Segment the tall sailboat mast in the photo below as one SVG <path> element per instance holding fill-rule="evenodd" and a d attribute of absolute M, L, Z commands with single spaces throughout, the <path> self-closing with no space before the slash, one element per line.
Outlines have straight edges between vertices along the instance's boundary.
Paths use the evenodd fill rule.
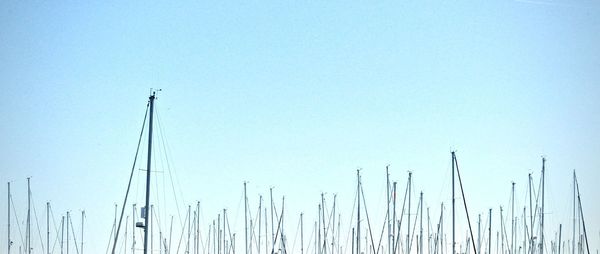
<path fill-rule="evenodd" d="M 84 243 L 83 239 L 84 235 L 84 222 L 85 214 L 85 210 L 82 210 L 81 225 L 81 252 L 79 253 L 83 254 L 83 247 Z M 49 232 L 48 230 L 48 234 L 49 236 Z"/>
<path fill-rule="evenodd" d="M 48 247 L 47 249 L 47 253 L 49 254 L 51 253 L 49 245 L 50 231 L 49 221 L 50 215 L 49 216 L 50 210 L 50 202 L 47 202 L 46 212 L 47 214 L 47 219 L 46 223 L 47 225 L 47 237 L 46 242 Z M 83 242 L 83 239 L 82 240 Z"/>
<path fill-rule="evenodd" d="M 28 203 L 27 222 L 27 253 L 31 254 L 31 224 L 31 208 L 30 210 L 31 202 L 31 196 L 30 183 L 30 179 L 28 176 L 27 180 L 28 190 Z"/>
<path fill-rule="evenodd" d="M 148 253 L 147 247 L 148 245 L 148 225 L 150 214 L 150 190 L 151 168 L 152 142 L 153 120 L 153 111 L 155 96 L 155 91 L 149 98 L 150 107 L 149 122 L 148 145 L 147 167 L 146 170 L 147 171 L 146 178 L 146 195 L 145 204 L 144 211 L 145 209 L 144 220 L 144 254 Z"/>
<path fill-rule="evenodd" d="M 542 195 L 541 193 L 542 197 L 541 204 L 542 202 L 541 209 L 541 237 L 540 250 L 540 254 L 544 254 L 544 202 L 545 174 L 545 164 L 546 160 L 545 157 L 542 157 Z"/>
<path fill-rule="evenodd" d="M 455 254 L 455 206 L 455 174 L 454 163 L 455 153 L 454 151 L 451 153 L 452 157 L 452 254 Z"/>
<path fill-rule="evenodd" d="M 360 254 L 360 169 L 358 169 L 357 172 L 357 217 L 356 236 L 356 254 Z"/>
<path fill-rule="evenodd" d="M 11 244 L 12 243 L 10 237 L 10 217 L 11 219 L 10 212 L 11 207 L 10 203 L 11 199 L 10 186 L 10 182 L 7 183 L 8 187 L 8 200 L 7 198 L 8 206 L 8 234 L 7 232 L 8 238 L 8 245 L 7 243 L 8 252 L 6 253 L 10 254 Z"/>

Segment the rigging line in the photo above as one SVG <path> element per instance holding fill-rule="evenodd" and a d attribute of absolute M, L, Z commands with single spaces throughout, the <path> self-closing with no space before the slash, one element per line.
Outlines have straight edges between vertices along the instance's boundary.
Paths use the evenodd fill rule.
<path fill-rule="evenodd" d="M 402 219 L 403 221 L 404 215 L 406 202 L 406 198 L 408 193 L 408 182 L 405 190 L 405 194 L 403 200 L 402 208 L 401 210 L 399 222 L 398 227 L 398 234 L 395 241 L 396 245 L 394 246 L 394 250 L 393 252 L 395 253 L 399 244 L 402 246 L 401 250 L 404 251 L 403 242 L 404 241 L 400 241 L 401 231 Z M 396 223 L 395 221 L 394 224 Z"/>
<path fill-rule="evenodd" d="M 157 179 L 158 177 L 158 173 L 155 178 L 154 176 L 152 179 L 154 183 L 155 186 L 154 189 L 156 193 L 157 191 L 156 195 L 152 195 L 152 196 L 154 199 L 156 205 L 154 206 L 156 211 L 156 213 L 158 213 L 160 214 L 160 207 L 161 207 L 160 196 L 158 192 L 159 188 L 158 189 L 158 184 L 159 180 Z M 159 232 L 160 230 L 160 224 L 159 226 Z M 153 210 L 152 213 L 155 213 Z M 154 218 L 157 218 L 155 215 Z M 159 215 L 158 217 L 160 217 L 161 216 Z M 156 162 L 155 165 L 157 165 Z"/>
<path fill-rule="evenodd" d="M 76 238 L 76 234 L 72 223 L 72 219 L 69 219 L 69 223 L 71 226 L 72 231 L 73 233 L 72 235 L 74 240 L 74 244 L 76 249 L 76 253 L 79 254 L 78 244 L 77 243 Z M 69 216 L 70 218 L 70 215 Z M 68 228 L 68 225 L 67 226 Z"/>
<path fill-rule="evenodd" d="M 355 198 L 354 196 L 353 206 L 351 210 L 351 216 L 349 222 L 350 220 L 350 225 L 348 229 L 347 234 L 346 240 L 344 245 L 347 246 L 348 246 L 348 242 L 352 231 L 351 228 L 352 230 L 354 216 L 354 212 L 357 205 L 357 198 L 358 192 L 355 192 Z M 353 235 L 352 238 L 354 238 Z"/>
<path fill-rule="evenodd" d="M 41 231 L 39 225 L 38 217 L 37 216 L 37 212 L 35 207 L 35 203 L 33 199 L 33 195 L 31 195 L 31 199 L 33 204 L 34 216 L 35 218 L 39 236 L 42 249 L 42 253 L 46 253 L 45 250 L 43 242 L 43 237 L 42 239 Z"/>
<path fill-rule="evenodd" d="M 169 158 L 170 154 L 170 150 L 168 146 L 168 142 L 166 141 L 164 128 L 162 127 L 162 123 L 159 108 L 156 109 L 157 123 L 158 123 L 160 140 L 163 147 L 163 151 L 169 174 L 171 178 L 171 182 L 174 198 L 176 203 L 177 213 L 181 224 L 181 213 L 179 205 L 179 200 L 177 199 L 177 195 L 174 183 L 173 182 L 173 174 L 176 181 L 179 187 L 179 195 L 181 195 L 182 203 L 185 203 L 185 199 L 184 194 L 181 188 L 181 185 L 177 176 L 176 172 L 174 172 L 176 168 L 171 169 L 171 164 Z"/>
<path fill-rule="evenodd" d="M 125 208 L 127 203 L 127 199 L 130 191 L 131 183 L 135 169 L 136 164 L 139 152 L 140 145 L 141 143 L 145 125 L 148 114 L 149 106 L 149 102 L 148 102 L 142 126 L 134 159 L 130 175 L 129 182 L 127 188 L 126 194 L 124 199 L 120 217 L 118 225 L 116 229 L 112 251 L 111 253 L 114 254 L 117 243 L 119 232 L 120 230 L 123 217 Z M 110 245 L 110 240 L 109 243 Z"/>
<path fill-rule="evenodd" d="M 154 152 L 157 156 L 152 157 L 154 165 L 158 165 L 154 168 L 160 168 L 164 169 L 165 168 L 164 155 L 164 146 L 155 145 L 155 141 L 161 143 L 160 139 L 162 138 L 161 121 L 158 112 L 158 108 L 156 108 L 155 113 L 158 127 L 157 136 L 158 139 L 154 139 L 152 144 L 155 148 Z M 164 174 L 162 178 L 163 180 L 163 187 L 159 193 L 158 184 L 158 178 L 154 178 L 155 187 L 155 191 L 157 195 L 152 195 L 157 197 L 156 198 L 157 203 L 156 207 L 157 213 L 161 214 L 160 213 L 161 209 L 160 200 L 160 192 L 164 193 L 163 194 L 163 200 L 165 203 L 164 208 L 165 206 L 165 214 L 169 213 L 168 212 L 165 193 L 167 192 L 164 186 Z M 178 214 L 179 223 L 182 223 L 180 215 Z"/>
<path fill-rule="evenodd" d="M 180 236 L 177 248 L 177 251 L 174 253 L 179 253 L 180 245 L 181 247 L 181 242 L 183 238 L 183 236 L 185 232 L 185 226 L 184 227 L 183 225 L 181 232 L 181 236 Z M 187 223 L 189 217 L 187 212 L 186 214 L 185 220 L 184 222 L 184 226 L 185 224 L 186 223 Z"/>
<path fill-rule="evenodd" d="M 437 200 L 441 200 L 443 195 L 445 197 L 446 190 L 450 188 L 448 188 L 450 180 L 450 177 L 449 172 L 451 172 L 450 167 L 451 167 L 450 163 L 446 163 L 446 167 L 444 171 L 444 175 L 442 179 L 446 179 L 446 181 L 442 181 L 442 183 L 441 187 L 439 191 Z"/>
<path fill-rule="evenodd" d="M 309 251 L 312 246 L 311 246 L 315 230 L 315 226 L 313 226 L 311 230 L 311 233 L 309 237 L 309 241 L 307 247 L 307 252 L 305 253 L 312 253 Z M 316 239 L 316 236 L 315 237 Z"/>
<path fill-rule="evenodd" d="M 58 230 L 52 208 L 52 206 L 50 206 L 50 213 L 52 217 L 52 220 L 54 227 L 56 235 L 56 239 L 55 237 L 54 242 L 52 247 L 51 252 L 54 252 L 54 250 L 58 241 L 59 237 Z"/>
<path fill-rule="evenodd" d="M 293 241 L 292 245 L 292 249 L 290 250 L 294 251 L 297 238 L 299 229 L 300 229 L 301 220 L 299 217 L 297 227 L 296 226 L 296 231 Z"/>
<path fill-rule="evenodd" d="M 379 249 L 380 249 L 383 238 L 384 230 L 385 232 L 386 225 L 388 225 L 389 219 L 389 209 L 386 209 L 386 212 L 383 220 L 383 224 L 379 240 L 377 250 L 375 253 L 379 253 Z M 386 191 L 386 202 L 388 202 L 386 205 L 391 201 L 390 196 L 387 196 L 387 189 Z M 386 180 L 386 185 L 385 183 L 386 189 L 388 185 Z M 389 237 L 388 235 L 388 239 L 389 241 Z"/>
<path fill-rule="evenodd" d="M 410 246 L 412 246 L 416 229 L 417 218 L 422 211 L 421 210 L 422 207 L 420 206 L 423 204 L 420 204 L 417 208 L 417 210 L 415 214 L 415 222 L 414 222 L 410 238 Z"/>
<path fill-rule="evenodd" d="M 12 205 L 13 211 L 14 216 L 16 221 L 17 221 L 17 227 L 20 235 L 21 241 L 21 245 L 25 245 L 22 233 L 20 226 L 18 216 L 15 207 L 14 202 L 11 194 L 10 200 Z"/>
<path fill-rule="evenodd" d="M 274 250 L 276 242 L 280 235 L 280 229 L 282 221 L 283 215 L 284 204 L 282 204 L 282 216 L 278 217 L 278 224 L 277 229 L 275 234 L 275 238 L 272 244 L 272 247 L 271 254 L 273 254 L 275 253 Z M 280 240 L 283 241 L 283 239 Z"/>
<path fill-rule="evenodd" d="M 235 217 L 234 224 L 234 228 L 237 228 L 237 221 L 240 216 L 239 215 L 241 209 L 240 208 L 242 201 L 246 201 L 244 199 L 244 194 L 242 190 L 238 204 L 236 209 L 234 219 Z"/>
<path fill-rule="evenodd" d="M 250 219 L 251 222 L 253 221 L 255 222 L 251 224 L 250 231 L 250 243 L 251 245 L 254 241 L 256 247 L 260 247 L 257 242 L 255 230 L 258 224 L 258 226 L 260 226 L 260 217 L 261 219 L 260 212 L 260 205 L 257 213 L 259 221 L 257 224 L 256 222 L 256 218 L 253 218 L 251 214 L 251 210 L 248 204 L 248 211 Z M 259 233 L 258 237 L 260 237 L 260 230 Z M 250 252 L 252 249 L 253 248 L 250 248 Z M 261 252 L 256 252 L 259 253 Z"/>
<path fill-rule="evenodd" d="M 359 187 L 360 187 L 360 193 L 363 199 L 364 208 L 366 217 L 367 217 L 367 221 L 369 232 L 369 233 L 371 240 L 371 246 L 374 253 L 375 253 L 374 241 L 373 238 L 371 226 L 367 208 L 365 196 L 364 198 L 364 190 L 361 183 Z"/>
<path fill-rule="evenodd" d="M 230 229 L 229 218 L 224 216 L 224 220 L 226 221 L 227 226 L 227 230 L 229 233 L 229 237 L 230 241 L 229 245 L 231 246 L 228 246 L 234 250 L 235 238 L 233 237 Z M 225 230 L 224 228 L 224 232 L 225 234 Z M 235 227 L 235 224 L 234 225 Z"/>
<path fill-rule="evenodd" d="M 457 175 L 458 175 L 459 184 L 461 189 L 462 197 L 466 214 L 468 226 L 469 226 L 469 230 L 471 238 L 472 240 L 473 238 L 473 234 L 471 226 L 470 219 L 468 211 L 466 202 L 466 198 L 464 194 L 464 189 L 463 189 L 461 177 L 459 171 L 458 163 L 455 155 L 454 158 L 454 162 L 456 166 Z M 473 249 L 475 254 L 477 254 L 477 249 L 476 251 L 475 245 L 473 245 Z"/>
<path fill-rule="evenodd" d="M 585 240 L 587 252 L 588 254 L 590 253 L 589 249 L 589 245 L 588 241 L 587 234 L 583 212 L 581 201 L 580 193 L 579 190 L 579 186 L 577 178 L 575 176 L 575 185 L 577 189 L 577 196 L 579 205 L 579 209 L 581 216 L 581 222 L 583 226 L 583 228 Z"/>
<path fill-rule="evenodd" d="M 202 207 L 202 203 L 199 202 L 198 211 L 198 220 L 203 222 L 199 223 L 202 224 L 206 224 L 204 223 L 205 221 L 203 215 Z M 198 229 L 200 243 L 203 250 L 206 250 L 204 243 L 204 241 L 201 234 L 202 230 Z M 202 210 L 202 214 L 201 212 Z M 210 236 L 210 233 L 209 234 Z"/>
<path fill-rule="evenodd" d="M 161 232 L 162 232 L 162 228 L 161 227 L 159 217 L 160 219 L 160 215 L 157 215 L 158 212 L 152 212 L 152 217 L 153 215 L 155 219 L 158 226 L 158 231 Z"/>

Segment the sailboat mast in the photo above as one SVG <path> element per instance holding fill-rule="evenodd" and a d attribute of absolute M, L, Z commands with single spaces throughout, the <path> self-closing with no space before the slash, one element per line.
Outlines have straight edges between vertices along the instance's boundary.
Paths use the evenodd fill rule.
<path fill-rule="evenodd" d="M 562 224 L 559 224 L 559 233 L 558 248 L 558 254 L 562 253 L 561 252 L 561 248 L 562 232 Z"/>
<path fill-rule="evenodd" d="M 148 253 L 147 247 L 148 245 L 148 227 L 149 217 L 151 212 L 149 208 L 150 204 L 150 190 L 151 168 L 152 142 L 153 120 L 153 112 L 155 96 L 155 91 L 149 98 L 150 102 L 150 109 L 148 141 L 148 148 L 147 165 L 146 172 L 147 170 L 146 179 L 146 192 L 145 207 L 144 221 L 145 219 L 144 228 L 144 254 Z"/>
<path fill-rule="evenodd" d="M 492 210 L 490 207 L 489 212 L 489 229 L 488 234 L 489 232 L 488 241 L 488 254 L 491 254 L 491 247 L 492 237 L 491 233 L 492 217 Z"/>
<path fill-rule="evenodd" d="M 392 254 L 395 254 L 396 252 L 396 207 L 396 193 L 397 183 L 395 180 L 393 183 L 393 207 L 392 226 L 392 237 L 391 235 L 392 243 L 392 247 L 393 251 Z"/>
<path fill-rule="evenodd" d="M 47 238 L 48 254 L 50 254 L 49 239 L 50 235 L 49 222 L 50 203 L 51 202 L 47 202 L 46 212 L 47 214 Z M 82 240 L 83 242 L 83 239 Z"/>
<path fill-rule="evenodd" d="M 10 212 L 11 207 L 10 203 L 11 199 L 10 186 L 10 182 L 7 183 L 8 187 L 8 196 L 7 200 L 8 204 L 8 234 L 7 232 L 8 238 L 7 236 L 8 244 L 7 243 L 8 252 L 6 253 L 10 254 L 11 245 L 10 232 L 10 221 L 11 223 L 10 217 L 11 219 Z"/>
<path fill-rule="evenodd" d="M 576 216 L 575 210 L 576 211 L 575 207 L 576 201 L 576 180 L 575 169 L 573 172 L 573 224 L 572 243 L 572 250 L 571 254 L 574 254 L 575 252 L 575 240 L 576 218 L 575 220 Z"/>
<path fill-rule="evenodd" d="M 420 195 L 420 210 L 419 208 L 420 214 L 419 213 L 420 218 L 420 229 L 419 248 L 419 253 L 423 253 L 423 214 L 423 192 L 421 192 Z"/>
<path fill-rule="evenodd" d="M 390 194 L 390 190 L 389 171 L 389 165 L 387 165 L 386 168 L 386 185 L 387 203 L 386 201 L 387 207 L 386 217 L 387 219 L 387 231 L 388 237 L 387 235 L 388 250 L 388 254 L 391 254 L 391 244 L 390 239 L 391 235 L 390 214 L 390 200 L 391 202 Z"/>
<path fill-rule="evenodd" d="M 532 180 L 531 172 L 528 177 L 529 198 L 530 207 L 529 212 L 530 210 L 530 228 L 531 226 L 530 233 L 530 243 L 529 249 L 530 247 L 530 251 L 532 254 L 534 249 L 533 242 L 533 234 L 534 236 L 533 229 L 534 227 L 533 222 L 533 216 L 532 207 L 533 209 L 532 202 L 532 188 L 531 184 Z"/>
<path fill-rule="evenodd" d="M 544 254 L 544 250 L 543 252 L 544 246 L 544 202 L 545 174 L 545 162 L 546 160 L 543 156 L 542 159 L 542 194 L 541 217 L 541 237 L 540 250 L 540 254 Z"/>
<path fill-rule="evenodd" d="M 60 253 L 63 254 L 64 252 L 64 224 L 65 218 L 63 214 L 61 221 L 61 236 L 60 249 L 61 249 Z"/>
<path fill-rule="evenodd" d="M 581 217 L 583 227 L 584 235 L 584 241 L 585 239 L 587 253 L 590 254 L 588 241 L 587 238 L 587 234 L 586 230 L 585 223 L 581 201 L 579 189 L 577 180 L 575 178 L 575 182 L 577 189 L 577 196 L 579 205 L 579 209 Z"/>
<path fill-rule="evenodd" d="M 248 206 L 247 191 L 246 186 L 247 184 L 244 180 L 244 203 L 245 209 L 244 207 L 245 215 L 244 213 L 245 227 L 245 254 L 248 254 L 248 233 L 247 216 L 248 212 L 247 210 Z"/>
<path fill-rule="evenodd" d="M 451 152 L 452 156 L 452 254 L 455 254 L 455 206 L 455 170 L 454 165 L 455 151 Z"/>
<path fill-rule="evenodd" d="M 303 241 L 304 241 L 303 238 L 303 213 L 301 213 L 300 216 L 300 224 L 301 244 L 300 248 L 301 250 L 301 254 L 304 254 Z"/>
<path fill-rule="evenodd" d="M 516 253 L 513 251 L 515 250 L 514 241 L 515 241 L 514 230 L 515 223 L 514 218 L 514 198 L 515 186 L 515 182 L 512 182 L 511 203 L 511 246 L 510 253 L 512 254 Z"/>
<path fill-rule="evenodd" d="M 30 211 L 31 199 L 30 180 L 29 176 L 27 179 L 28 191 L 28 203 L 27 222 L 27 245 L 26 243 L 27 249 L 27 253 L 31 254 L 31 240 L 30 242 L 31 236 L 30 237 L 31 231 L 31 209 Z"/>
<path fill-rule="evenodd" d="M 272 240 L 271 244 L 274 244 L 275 240 L 274 222 L 274 218 L 273 215 L 274 211 L 273 204 L 274 206 L 273 199 L 273 191 L 272 193 L 273 187 L 271 187 L 270 190 L 270 196 L 271 208 L 270 212 L 271 216 L 271 224 Z"/>
<path fill-rule="evenodd" d="M 360 170 L 357 170 L 357 217 L 356 236 L 356 254 L 360 254 Z"/>
<path fill-rule="evenodd" d="M 66 254 L 70 253 L 69 252 L 69 216 L 70 218 L 69 213 L 69 211 L 67 211 L 66 214 Z"/>
<path fill-rule="evenodd" d="M 83 254 L 83 244 L 84 228 L 84 224 L 85 212 L 86 211 L 82 210 L 82 216 L 81 233 L 81 254 Z M 49 231 L 48 234 L 49 236 Z"/>
<path fill-rule="evenodd" d="M 408 210 L 407 217 L 408 215 L 407 232 L 407 254 L 410 254 L 410 226 L 411 222 L 410 218 L 411 206 L 411 182 L 412 172 L 409 172 L 408 183 Z"/>

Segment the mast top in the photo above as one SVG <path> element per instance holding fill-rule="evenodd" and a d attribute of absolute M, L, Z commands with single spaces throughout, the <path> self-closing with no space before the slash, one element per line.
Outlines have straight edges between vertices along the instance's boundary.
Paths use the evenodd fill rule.
<path fill-rule="evenodd" d="M 162 91 L 162 89 L 157 89 L 151 88 L 150 90 L 150 94 L 152 94 L 148 97 L 152 99 L 156 98 L 156 93 Z"/>

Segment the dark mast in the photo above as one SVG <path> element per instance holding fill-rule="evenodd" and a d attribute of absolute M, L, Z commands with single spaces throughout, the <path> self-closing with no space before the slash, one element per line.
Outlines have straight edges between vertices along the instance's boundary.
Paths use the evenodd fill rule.
<path fill-rule="evenodd" d="M 155 92 L 153 92 L 149 99 L 150 106 L 148 144 L 147 168 L 146 169 L 147 173 L 146 178 L 146 197 L 144 211 L 145 209 L 144 218 L 144 254 L 148 253 L 147 249 L 148 243 L 148 225 L 150 214 L 150 209 L 148 209 L 150 206 L 150 188 L 151 166 L 151 155 L 152 141 L 153 119 L 153 109 L 155 97 Z"/>

